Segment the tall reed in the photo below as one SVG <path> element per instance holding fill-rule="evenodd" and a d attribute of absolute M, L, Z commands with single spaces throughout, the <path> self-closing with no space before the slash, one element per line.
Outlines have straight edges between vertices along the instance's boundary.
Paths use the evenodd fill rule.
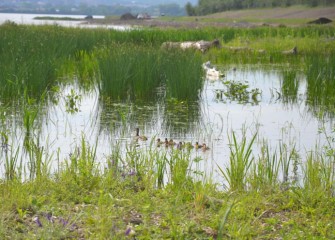
<path fill-rule="evenodd" d="M 284 71 L 283 72 L 283 78 L 281 82 L 281 91 L 283 98 L 284 103 L 288 104 L 292 104 L 297 102 L 299 85 L 299 81 L 296 70 L 286 70 Z"/>
<path fill-rule="evenodd" d="M 335 110 L 333 105 L 335 93 L 335 73 L 334 69 L 335 63 L 334 49 L 329 50 L 330 55 L 328 56 L 317 55 L 309 57 L 307 60 L 306 71 L 307 83 L 308 83 L 306 92 L 307 96 L 307 103 L 312 112 L 318 116 L 318 113 L 323 112 L 329 116 L 334 116 Z"/>
<path fill-rule="evenodd" d="M 242 142 L 238 143 L 236 137 L 235 132 L 232 132 L 232 138 L 233 139 L 229 138 L 230 152 L 229 165 L 223 169 L 218 166 L 220 171 L 224 178 L 227 182 L 231 191 L 243 191 L 247 189 L 247 177 L 249 173 L 249 170 L 255 158 L 252 155 L 252 147 L 256 138 L 257 134 L 254 135 L 248 143 L 246 137 L 247 136 L 243 136 L 241 141 Z"/>
<path fill-rule="evenodd" d="M 68 178 L 68 181 L 75 184 L 74 188 L 79 190 L 81 188 L 84 192 L 85 190 L 89 191 L 96 186 L 97 182 L 98 184 L 99 172 L 98 164 L 96 161 L 96 153 L 97 145 L 91 146 L 87 143 L 84 136 L 82 136 L 80 146 L 75 148 L 68 158 L 64 163 L 64 166 L 61 172 L 61 178 Z"/>
<path fill-rule="evenodd" d="M 201 66 L 202 64 L 202 59 L 200 55 L 191 51 L 184 52 L 180 51 L 173 51 L 169 52 L 163 51 L 160 67 L 160 71 L 163 77 L 164 82 L 166 86 L 166 96 L 169 98 L 175 98 L 181 100 L 198 100 L 200 92 L 202 88 L 202 76 L 203 74 Z"/>
<path fill-rule="evenodd" d="M 251 188 L 256 191 L 270 189 L 276 187 L 279 181 L 278 176 L 279 178 L 280 162 L 276 152 L 271 153 L 269 146 L 265 142 L 261 148 L 261 153 L 257 160 L 254 161 L 252 165 L 252 171 L 250 175 L 251 179 L 250 180 Z"/>

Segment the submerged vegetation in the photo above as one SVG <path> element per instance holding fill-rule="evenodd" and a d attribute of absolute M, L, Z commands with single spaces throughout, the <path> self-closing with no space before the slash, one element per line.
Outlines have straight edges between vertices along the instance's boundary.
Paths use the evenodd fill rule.
<path fill-rule="evenodd" d="M 234 129 L 226 136 L 229 140 L 228 160 L 220 159 L 215 162 L 215 169 L 204 169 L 204 155 L 211 151 L 206 148 L 197 149 L 189 143 L 156 145 L 157 134 L 179 131 L 183 136 L 195 131 L 199 135 L 211 134 L 209 130 L 201 125 L 201 94 L 204 84 L 202 63 L 209 60 L 215 64 L 262 64 L 272 66 L 284 66 L 281 88 L 275 91 L 285 104 L 296 103 L 299 98 L 299 73 L 306 75 L 306 106 L 322 122 L 334 117 L 335 65 L 334 28 L 326 26 L 290 28 L 261 27 L 252 29 L 214 28 L 179 30 L 142 29 L 122 32 L 102 29 L 74 29 L 55 26 L 22 26 L 8 23 L 0 26 L 0 97 L 0 201 L 0 239 L 31 239 L 132 239 L 165 239 L 214 239 L 235 238 L 239 239 L 312 238 L 329 239 L 335 237 L 334 200 L 334 131 L 319 130 L 327 140 L 325 144 L 308 150 L 307 157 L 300 155 L 295 144 L 280 143 L 276 148 L 260 140 L 257 131 L 250 136 L 245 132 L 239 133 Z M 99 133 L 107 132 L 111 134 L 110 153 L 97 153 L 98 144 L 88 144 L 88 135 L 82 134 L 79 144 L 71 147 L 71 153 L 63 155 L 58 151 L 50 152 L 49 147 L 54 144 L 54 139 L 49 139 L 41 133 L 42 125 L 55 124 L 48 119 L 48 107 L 64 103 L 66 113 L 70 116 L 80 113 L 83 92 L 97 91 L 99 95 Z M 229 79 L 222 81 L 226 88 L 219 93 L 222 98 L 242 104 L 259 104 L 262 92 L 255 88 L 250 89 L 248 84 Z M 205 53 L 178 50 L 168 51 L 160 47 L 164 41 L 211 40 L 216 38 L 222 42 L 222 49 L 211 49 Z M 145 144 L 126 135 L 135 122 L 141 129 L 152 123 L 153 108 L 158 108 L 163 120 L 159 130 Z M 299 53 L 285 54 L 296 45 Z M 106 108 L 114 108 L 116 114 L 110 115 Z M 212 174 L 218 174 L 221 178 L 213 180 Z M 148 107 L 152 102 L 161 104 Z"/>

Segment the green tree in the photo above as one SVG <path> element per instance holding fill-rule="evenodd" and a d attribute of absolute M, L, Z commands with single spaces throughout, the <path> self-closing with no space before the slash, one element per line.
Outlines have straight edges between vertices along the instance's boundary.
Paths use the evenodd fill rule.
<path fill-rule="evenodd" d="M 188 16 L 193 16 L 197 15 L 196 12 L 195 6 L 194 8 L 190 2 L 189 2 L 185 5 L 185 9 Z"/>

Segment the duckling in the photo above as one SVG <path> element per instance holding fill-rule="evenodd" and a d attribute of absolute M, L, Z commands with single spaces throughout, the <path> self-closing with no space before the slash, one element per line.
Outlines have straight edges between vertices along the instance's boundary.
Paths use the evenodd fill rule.
<path fill-rule="evenodd" d="M 159 147 L 163 144 L 165 143 L 161 141 L 159 137 L 157 140 L 157 147 Z"/>
<path fill-rule="evenodd" d="M 201 148 L 203 151 L 209 150 L 210 148 L 206 146 L 206 144 L 204 142 Z"/>
<path fill-rule="evenodd" d="M 136 134 L 135 138 L 136 140 L 140 140 L 145 141 L 149 139 L 145 136 L 140 136 L 139 133 L 139 128 L 136 128 Z"/>
<path fill-rule="evenodd" d="M 164 143 L 166 148 L 167 147 L 169 146 L 169 142 L 167 138 L 166 137 Z"/>
<path fill-rule="evenodd" d="M 170 146 L 173 146 L 177 144 L 172 140 L 174 139 L 170 139 L 168 143 Z"/>
<path fill-rule="evenodd" d="M 203 146 L 198 144 L 198 142 L 196 142 L 194 147 L 196 148 L 194 149 L 198 149 L 197 150 L 202 148 Z"/>
<path fill-rule="evenodd" d="M 177 145 L 177 149 L 180 150 L 181 150 L 183 146 L 182 142 L 179 142 Z"/>

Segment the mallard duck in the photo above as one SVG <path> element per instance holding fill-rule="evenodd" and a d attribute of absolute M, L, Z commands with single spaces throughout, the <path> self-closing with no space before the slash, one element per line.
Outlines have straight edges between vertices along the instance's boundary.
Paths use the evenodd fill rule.
<path fill-rule="evenodd" d="M 179 142 L 177 145 L 177 149 L 181 150 L 183 146 L 182 142 Z"/>
<path fill-rule="evenodd" d="M 136 140 L 140 140 L 145 141 L 149 139 L 145 136 L 140 136 L 139 133 L 139 128 L 136 128 L 136 134 L 135 138 Z"/>

